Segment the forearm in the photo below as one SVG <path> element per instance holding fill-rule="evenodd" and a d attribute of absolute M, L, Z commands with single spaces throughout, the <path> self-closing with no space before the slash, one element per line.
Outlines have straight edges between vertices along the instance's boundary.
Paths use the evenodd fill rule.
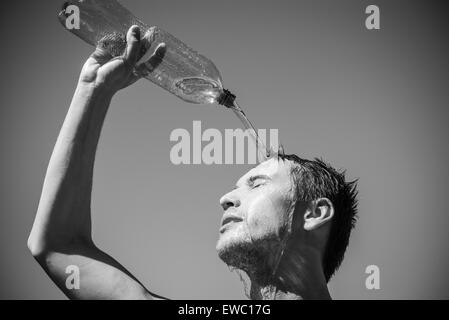
<path fill-rule="evenodd" d="M 41 197 L 32 231 L 29 240 L 32 251 L 39 251 L 47 247 L 78 241 L 91 241 L 91 225 L 90 208 L 93 172 L 96 150 L 104 121 L 112 96 L 108 91 L 95 89 L 91 86 L 80 83 L 77 88 L 65 120 L 59 135 L 50 160 L 45 179 Z"/>

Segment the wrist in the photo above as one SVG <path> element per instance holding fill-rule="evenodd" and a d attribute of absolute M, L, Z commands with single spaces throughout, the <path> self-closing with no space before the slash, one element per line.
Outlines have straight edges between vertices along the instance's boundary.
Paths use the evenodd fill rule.
<path fill-rule="evenodd" d="M 83 94 L 83 95 L 88 96 L 92 98 L 97 98 L 110 100 L 114 96 L 117 91 L 111 89 L 106 87 L 107 86 L 98 85 L 94 83 L 79 81 L 78 85 L 77 86 L 77 91 Z"/>

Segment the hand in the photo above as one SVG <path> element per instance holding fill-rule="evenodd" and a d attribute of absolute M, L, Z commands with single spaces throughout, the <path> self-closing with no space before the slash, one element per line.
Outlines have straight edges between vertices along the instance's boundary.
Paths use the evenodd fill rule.
<path fill-rule="evenodd" d="M 105 90 L 113 95 L 118 91 L 129 86 L 134 83 L 142 77 L 135 69 L 136 63 L 142 54 L 141 51 L 141 38 L 139 26 L 132 26 L 129 30 L 126 37 L 126 49 L 123 55 L 114 57 L 104 49 L 98 47 L 85 63 L 82 69 L 80 77 L 80 84 L 92 86 L 96 89 Z M 165 50 L 165 44 L 161 43 L 147 61 L 155 68 L 160 62 Z"/>

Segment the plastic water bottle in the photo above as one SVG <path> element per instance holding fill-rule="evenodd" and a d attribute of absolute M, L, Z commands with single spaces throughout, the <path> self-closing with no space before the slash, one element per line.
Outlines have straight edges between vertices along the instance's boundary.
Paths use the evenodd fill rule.
<path fill-rule="evenodd" d="M 71 0 L 65 2 L 58 18 L 65 28 L 91 45 L 101 47 L 109 52 L 114 57 L 122 55 L 126 47 L 126 33 L 133 24 L 140 27 L 142 38 L 142 48 L 146 53 L 139 62 L 143 64 L 134 70 L 144 77 L 187 102 L 201 104 L 220 104 L 233 109 L 236 96 L 223 88 L 221 75 L 214 63 L 204 56 L 198 53 L 172 35 L 156 26 L 151 27 L 142 22 L 116 0 Z M 149 58 L 148 54 L 153 53 L 160 43 L 166 43 L 165 52 L 156 67 L 144 60 Z M 79 28 L 67 28 L 67 20 L 73 13 L 71 6 L 76 6 L 79 10 Z"/>

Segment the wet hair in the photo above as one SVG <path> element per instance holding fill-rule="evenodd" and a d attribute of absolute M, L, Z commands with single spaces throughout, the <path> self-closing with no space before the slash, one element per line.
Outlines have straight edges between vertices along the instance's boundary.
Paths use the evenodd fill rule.
<path fill-rule="evenodd" d="M 348 245 L 351 231 L 354 227 L 357 219 L 357 180 L 346 183 L 345 171 L 338 171 L 320 159 L 309 160 L 303 159 L 295 155 L 286 155 L 281 152 L 277 154 L 278 159 L 293 161 L 294 165 L 291 173 L 295 186 L 294 201 L 300 201 L 307 202 L 322 198 L 328 198 L 332 203 L 334 207 L 334 215 L 331 221 L 331 226 L 322 261 L 324 273 L 327 283 L 338 269 L 343 260 L 346 249 Z"/>

